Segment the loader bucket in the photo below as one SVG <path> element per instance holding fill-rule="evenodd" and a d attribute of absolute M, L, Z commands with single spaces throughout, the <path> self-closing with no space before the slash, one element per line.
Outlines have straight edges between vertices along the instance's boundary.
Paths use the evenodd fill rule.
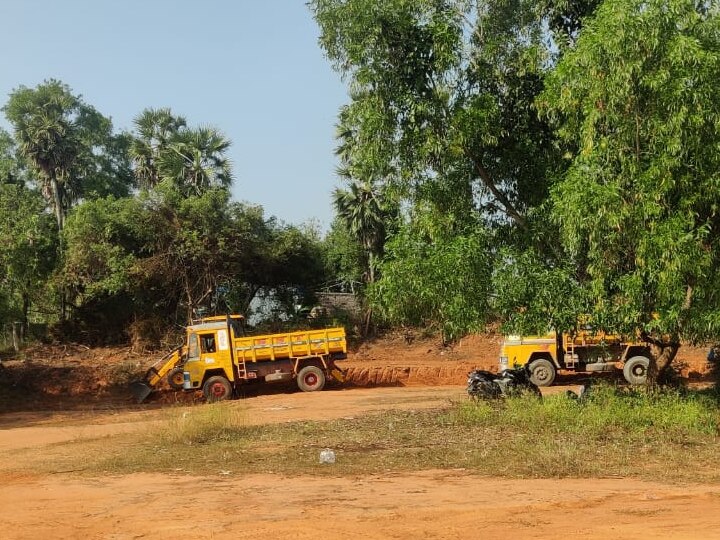
<path fill-rule="evenodd" d="M 136 400 L 138 404 L 143 402 L 153 391 L 149 385 L 144 382 L 140 381 L 135 381 L 130 384 L 130 390 L 132 394 Z"/>

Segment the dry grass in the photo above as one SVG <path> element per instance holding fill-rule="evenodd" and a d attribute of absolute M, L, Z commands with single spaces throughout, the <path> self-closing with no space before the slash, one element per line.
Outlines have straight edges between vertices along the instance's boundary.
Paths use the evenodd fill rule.
<path fill-rule="evenodd" d="M 591 400 L 578 401 L 559 394 L 539 401 L 529 396 L 493 404 L 464 402 L 440 411 L 388 412 L 356 419 L 257 426 L 247 425 L 237 403 L 225 403 L 167 412 L 167 417 L 147 433 L 60 445 L 43 452 L 43 461 L 31 465 L 47 472 L 77 470 L 93 474 L 120 474 L 142 471 L 194 474 L 241 474 L 247 472 L 271 472 L 289 475 L 306 474 L 352 475 L 438 468 L 463 468 L 484 475 L 516 477 L 570 477 L 627 476 L 676 481 L 719 481 L 720 473 L 715 464 L 720 446 L 720 409 L 714 396 L 696 393 L 650 396 L 607 388 L 596 390 Z M 323 448 L 333 448 L 338 458 L 334 465 L 320 465 L 319 454 Z"/>

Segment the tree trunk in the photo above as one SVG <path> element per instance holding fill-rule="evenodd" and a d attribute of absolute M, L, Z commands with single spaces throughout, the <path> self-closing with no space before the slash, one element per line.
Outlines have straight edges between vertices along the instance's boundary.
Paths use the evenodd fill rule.
<path fill-rule="evenodd" d="M 30 299 L 28 293 L 22 293 L 22 320 L 21 320 L 23 327 L 23 337 L 29 335 L 29 325 L 28 316 L 30 303 Z"/>
<path fill-rule="evenodd" d="M 52 194 L 54 211 L 59 231 L 61 234 L 64 227 L 64 214 L 61 194 L 59 185 L 57 180 L 53 175 L 50 179 L 51 190 Z"/>
<path fill-rule="evenodd" d="M 22 297 L 23 301 L 23 309 L 22 322 L 26 332 L 28 328 L 28 313 L 30 310 L 30 295 L 27 293 L 23 293 Z"/>
<path fill-rule="evenodd" d="M 670 383 L 670 367 L 672 362 L 675 358 L 680 347 L 679 343 L 669 343 L 665 344 L 655 343 L 650 344 L 650 355 L 646 383 L 648 389 L 655 390 L 661 386 Z"/>
<path fill-rule="evenodd" d="M 24 341 L 23 330 L 23 324 L 20 322 L 12 322 L 12 336 L 13 350 L 18 353 Z"/>

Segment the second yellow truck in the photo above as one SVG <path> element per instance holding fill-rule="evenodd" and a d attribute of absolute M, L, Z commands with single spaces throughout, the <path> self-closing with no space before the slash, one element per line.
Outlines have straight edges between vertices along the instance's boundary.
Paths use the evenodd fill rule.
<path fill-rule="evenodd" d="M 649 350 L 645 344 L 623 341 L 619 336 L 586 330 L 581 330 L 570 333 L 558 333 L 552 332 L 544 335 L 522 336 L 506 336 L 502 345 L 500 356 L 500 370 L 528 365 L 532 382 L 539 386 L 550 386 L 554 381 L 558 370 L 597 372 L 613 371 L 621 368 L 625 379 L 631 384 L 641 384 L 645 382 L 647 369 L 649 364 Z"/>

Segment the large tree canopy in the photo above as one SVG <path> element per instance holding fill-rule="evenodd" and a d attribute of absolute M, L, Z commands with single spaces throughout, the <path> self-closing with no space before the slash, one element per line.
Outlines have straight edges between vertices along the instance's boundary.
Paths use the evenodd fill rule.
<path fill-rule="evenodd" d="M 308 296 L 325 278 L 318 238 L 300 228 L 265 217 L 262 207 L 232 201 L 228 188 L 232 181 L 231 164 L 226 156 L 230 141 L 212 127 L 191 128 L 168 109 L 146 109 L 136 118 L 135 133 L 114 133 L 111 122 L 60 81 L 49 80 L 33 88 L 17 87 L 3 109 L 13 128 L 13 135 L 0 131 L 0 325 L 17 321 L 59 322 L 48 303 L 59 300 L 65 338 L 101 341 L 124 339 L 129 322 L 155 320 L 168 327 L 201 312 L 249 311 L 252 300 L 261 291 L 271 298 L 284 300 L 290 314 L 298 300 Z"/>
<path fill-rule="evenodd" d="M 717 4 L 680 0 L 647 3 L 639 0 L 606 0 L 548 79 L 547 89 L 538 103 L 555 123 L 569 151 L 570 168 L 552 191 L 553 213 L 561 228 L 564 247 L 586 271 L 584 278 L 593 311 L 613 326 L 631 335 L 637 332 L 654 346 L 650 370 L 651 378 L 663 371 L 676 353 L 681 340 L 697 340 L 715 337 L 720 330 L 720 214 L 720 96 L 716 90 L 720 74 L 720 21 Z"/>
<path fill-rule="evenodd" d="M 562 248 L 553 241 L 557 228 L 547 217 L 547 199 L 550 187 L 567 165 L 547 120 L 539 116 L 534 102 L 544 89 L 544 78 L 561 51 L 552 43 L 549 31 L 567 44 L 575 39 L 585 17 L 592 12 L 597 1 L 537 2 L 524 0 L 480 1 L 388 0 L 313 0 L 310 4 L 321 30 L 320 43 L 338 71 L 349 80 L 351 100 L 339 113 L 338 154 L 341 159 L 340 176 L 352 179 L 356 188 L 371 186 L 404 210 L 404 238 L 420 251 L 393 244 L 391 276 L 411 276 L 416 270 L 414 257 L 424 251 L 440 254 L 452 244 L 481 246 L 482 253 L 473 254 L 472 266 L 491 267 L 501 245 L 537 250 L 544 259 L 563 261 Z M 450 296 L 435 287 L 435 300 L 415 306 L 424 312 L 397 322 L 442 317 L 441 327 L 452 327 L 455 334 L 475 328 L 489 315 L 490 303 L 482 302 L 477 309 L 439 309 Z M 381 294 L 397 290 L 394 283 L 376 287 L 377 300 L 387 308 L 393 300 Z M 398 315 L 404 311 L 382 309 L 384 313 Z M 451 319 L 462 312 L 463 324 Z M 489 276 L 486 270 L 478 280 L 483 281 Z M 470 239 L 493 238 L 479 243 Z"/>
<path fill-rule="evenodd" d="M 62 230 L 67 215 L 71 207 L 83 198 L 110 194 L 122 196 L 127 195 L 132 184 L 132 175 L 126 150 L 129 144 L 127 135 L 113 135 L 111 121 L 70 91 L 68 86 L 56 80 L 48 80 L 34 88 L 20 87 L 12 92 L 3 110 L 13 127 L 20 155 L 27 160 L 38 179 L 42 192 L 55 215 L 58 229 Z"/>
<path fill-rule="evenodd" d="M 535 2 L 516 0 L 497 2 L 374 0 L 315 0 L 309 3 L 321 28 L 320 42 L 337 69 L 350 80 L 351 102 L 340 111 L 340 145 L 345 161 L 351 162 L 354 179 L 382 179 L 394 185 L 407 199 L 426 202 L 456 216 L 461 227 L 477 213 L 492 226 L 510 222 L 528 234 L 533 231 L 531 210 L 542 203 L 560 162 L 547 124 L 537 116 L 533 102 L 543 88 L 543 77 L 555 53 L 545 30 L 551 14 Z M 578 27 L 581 1 L 566 4 L 568 20 Z M 564 6 L 554 5 L 552 15 L 560 17 Z"/>

